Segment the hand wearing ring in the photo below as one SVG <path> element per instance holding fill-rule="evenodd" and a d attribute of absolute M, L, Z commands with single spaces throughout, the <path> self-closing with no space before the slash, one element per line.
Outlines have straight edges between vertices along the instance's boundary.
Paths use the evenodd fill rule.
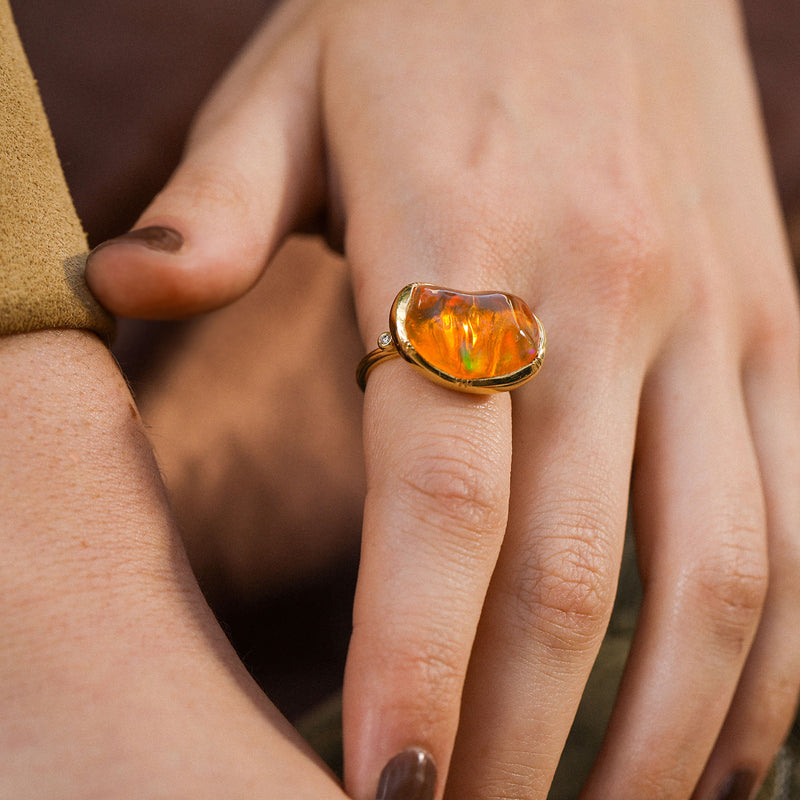
<path fill-rule="evenodd" d="M 475 393 L 490 393 L 510 390 L 527 382 L 539 371 L 545 354 L 546 338 L 543 325 L 520 298 L 501 292 L 462 293 L 423 283 L 411 283 L 402 289 L 395 299 L 390 312 L 390 330 L 378 336 L 378 348 L 367 354 L 358 365 L 356 376 L 359 385 L 364 391 L 370 371 L 382 361 L 400 355 L 433 381 L 457 390 Z"/>
<path fill-rule="evenodd" d="M 602 750 L 573 793 L 587 800 L 727 800 L 751 797 L 792 723 L 800 682 L 800 636 L 796 630 L 800 564 L 800 313 L 769 172 L 737 4 L 624 0 L 618 3 L 501 2 L 402 3 L 389 0 L 288 0 L 259 34 L 197 120 L 184 163 L 138 222 L 138 234 L 96 251 L 86 270 L 90 285 L 110 311 L 143 316 L 183 316 L 224 305 L 253 286 L 285 235 L 322 219 L 345 254 L 362 342 L 388 331 L 359 369 L 364 395 L 362 432 L 366 485 L 358 579 L 344 688 L 345 786 L 353 800 L 417 800 L 544 800 L 612 612 L 628 518 L 632 519 L 643 582 L 642 610 Z M 346 355 L 324 313 L 345 309 L 349 293 L 331 308 L 292 274 L 297 303 L 318 311 L 313 323 L 270 343 L 296 370 L 298 391 L 252 379 L 254 412 L 235 437 L 202 435 L 204 458 L 187 447 L 185 481 L 200 495 L 196 464 L 216 466 L 218 441 L 242 445 L 249 467 L 270 457 L 254 434 L 275 422 L 264 403 L 308 405 L 332 433 L 302 472 L 328 476 L 335 487 L 345 470 L 336 401 L 349 389 L 361 346 Z M 537 305 L 553 340 L 546 378 L 514 396 L 444 392 L 403 364 L 369 371 L 396 355 L 454 390 L 507 389 L 536 370 L 544 350 L 544 332 L 507 294 L 460 294 L 413 283 L 400 295 L 387 331 L 388 305 L 402 286 L 420 275 L 442 285 L 471 290 L 507 286 Z M 248 359 L 235 377 L 268 368 L 235 338 L 226 348 L 209 332 L 210 354 Z M 341 367 L 327 383 L 291 349 L 304 337 L 313 341 L 316 361 Z M 198 381 L 220 383 L 206 352 L 196 355 Z M 240 416 L 237 398 L 220 406 L 220 419 Z M 428 752 L 438 768 L 418 770 L 420 751 Z M 421 772 L 424 792 L 402 780 Z M 226 479 L 217 506 L 232 505 Z M 189 402 L 173 403 L 182 425 Z M 296 504 L 324 505 L 319 492 Z"/>

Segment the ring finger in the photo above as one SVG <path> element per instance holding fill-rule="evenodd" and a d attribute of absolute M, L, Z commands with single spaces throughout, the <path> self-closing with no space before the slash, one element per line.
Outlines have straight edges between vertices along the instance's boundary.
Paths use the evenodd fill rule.
<path fill-rule="evenodd" d="M 738 367 L 725 355 L 724 336 L 713 335 L 718 347 L 696 328 L 686 331 L 654 367 L 643 391 L 633 491 L 638 553 L 645 591 L 642 610 L 605 744 L 585 791 L 585 797 L 689 797 L 704 767 L 728 710 L 759 621 L 767 579 L 765 520 L 761 484 L 740 389 Z"/>

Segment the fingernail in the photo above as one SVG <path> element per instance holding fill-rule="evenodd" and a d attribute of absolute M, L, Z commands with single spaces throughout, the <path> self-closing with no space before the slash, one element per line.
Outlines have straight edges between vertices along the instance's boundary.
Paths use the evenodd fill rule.
<path fill-rule="evenodd" d="M 159 252 L 171 254 L 177 253 L 182 248 L 184 241 L 182 234 L 176 230 L 165 226 L 150 226 L 137 229 L 106 241 L 94 248 L 93 253 L 112 245 L 121 244 L 137 244 Z"/>
<path fill-rule="evenodd" d="M 756 777 L 752 772 L 745 770 L 740 770 L 730 775 L 721 785 L 711 800 L 750 800 L 754 792 Z"/>
<path fill-rule="evenodd" d="M 392 758 L 385 766 L 380 777 L 375 800 L 433 800 L 436 786 L 437 772 L 434 760 L 428 753 L 420 748 L 408 748 Z"/>

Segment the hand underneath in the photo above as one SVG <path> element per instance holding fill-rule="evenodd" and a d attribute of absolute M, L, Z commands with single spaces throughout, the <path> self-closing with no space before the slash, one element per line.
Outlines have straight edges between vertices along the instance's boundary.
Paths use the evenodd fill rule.
<path fill-rule="evenodd" d="M 160 478 L 133 402 L 111 357 L 93 334 L 48 331 L 0 339 L 0 396 L 4 423 L 0 428 L 0 494 L 3 498 L 3 557 L 0 564 L 0 613 L 3 619 L 0 652 L 0 797 L 62 800 L 93 798 L 325 798 L 343 800 L 343 792 L 249 677 L 204 602 L 186 562 L 167 509 Z"/>

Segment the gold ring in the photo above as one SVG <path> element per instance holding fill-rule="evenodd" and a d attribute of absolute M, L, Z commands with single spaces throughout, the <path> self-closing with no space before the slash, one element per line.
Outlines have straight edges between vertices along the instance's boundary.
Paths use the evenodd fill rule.
<path fill-rule="evenodd" d="M 546 338 L 544 326 L 523 300 L 511 294 L 500 292 L 463 293 L 424 283 L 411 283 L 402 289 L 393 302 L 389 319 L 390 330 L 379 334 L 377 348 L 363 357 L 356 371 L 357 384 L 364 390 L 371 369 L 385 360 L 399 355 L 435 382 L 460 391 L 476 393 L 489 393 L 511 390 L 531 379 L 540 369 L 545 354 Z"/>

